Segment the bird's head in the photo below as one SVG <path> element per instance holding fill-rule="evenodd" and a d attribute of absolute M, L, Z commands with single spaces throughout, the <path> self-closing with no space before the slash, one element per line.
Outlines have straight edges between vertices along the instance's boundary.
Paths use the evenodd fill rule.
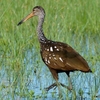
<path fill-rule="evenodd" d="M 45 14 L 45 13 L 44 9 L 40 6 L 35 6 L 37 7 L 34 7 L 31 13 L 20 21 L 17 25 L 20 25 L 21 24 L 30 18 L 34 16 L 38 16 L 40 18 L 44 18 Z"/>

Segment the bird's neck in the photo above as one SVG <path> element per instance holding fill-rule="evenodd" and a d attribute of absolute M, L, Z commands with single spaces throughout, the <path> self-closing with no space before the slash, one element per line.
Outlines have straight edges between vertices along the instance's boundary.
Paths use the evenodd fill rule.
<path fill-rule="evenodd" d="M 43 32 L 43 28 L 42 30 L 43 26 L 44 18 L 39 18 L 38 21 L 37 31 L 38 35 L 39 42 L 45 42 L 47 40 Z"/>

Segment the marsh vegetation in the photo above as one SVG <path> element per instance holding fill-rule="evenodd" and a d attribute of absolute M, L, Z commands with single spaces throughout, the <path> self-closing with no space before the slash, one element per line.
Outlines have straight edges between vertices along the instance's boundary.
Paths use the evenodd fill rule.
<path fill-rule="evenodd" d="M 48 93 L 43 89 L 55 81 L 54 80 L 51 75 L 51 74 L 46 66 L 42 61 L 40 56 L 39 45 L 36 30 L 37 22 L 37 18 L 35 17 L 29 20 L 18 28 L 17 24 L 20 20 L 28 14 L 29 14 L 33 7 L 39 5 L 45 9 L 46 15 L 43 29 L 45 34 L 48 39 L 59 41 L 66 43 L 70 45 L 82 55 L 87 61 L 90 67 L 94 74 L 85 74 L 81 72 L 77 72 L 71 73 L 71 79 L 73 86 L 72 93 L 68 90 L 63 88 L 61 89 L 63 96 L 63 100 L 99 100 L 100 98 L 100 45 L 99 41 L 100 41 L 100 0 L 86 0 L 88 1 L 80 0 L 55 0 L 46 0 L 42 1 L 38 0 L 28 0 L 22 1 L 14 0 L 1 0 L 0 5 L 1 9 L 0 10 L 0 99 L 3 100 L 60 100 L 57 89 L 51 90 Z M 59 81 L 60 81 L 67 85 L 68 83 L 68 77 L 63 73 L 59 74 L 59 78 L 60 77 Z"/>

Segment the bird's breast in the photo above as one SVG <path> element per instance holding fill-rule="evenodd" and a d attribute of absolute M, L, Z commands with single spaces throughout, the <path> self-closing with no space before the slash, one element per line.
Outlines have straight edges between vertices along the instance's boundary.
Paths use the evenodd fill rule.
<path fill-rule="evenodd" d="M 62 69 L 60 68 L 65 66 L 65 63 L 63 57 L 62 58 L 59 54 L 58 55 L 56 51 L 56 54 L 54 50 L 53 52 L 53 47 L 51 47 L 47 49 L 43 51 L 42 51 L 41 55 L 44 62 L 48 67 L 55 69 Z M 59 52 L 58 51 L 58 53 L 59 53 Z"/>

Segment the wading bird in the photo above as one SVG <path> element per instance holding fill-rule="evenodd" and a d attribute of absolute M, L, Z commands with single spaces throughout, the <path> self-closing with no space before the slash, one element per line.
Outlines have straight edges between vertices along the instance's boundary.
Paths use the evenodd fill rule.
<path fill-rule="evenodd" d="M 70 78 L 70 72 L 77 71 L 81 71 L 86 73 L 91 72 L 92 72 L 87 63 L 85 59 L 70 46 L 67 44 L 61 42 L 51 41 L 53 40 L 48 40 L 45 36 L 43 32 L 43 29 L 42 29 L 45 16 L 45 12 L 43 8 L 39 6 L 37 6 L 33 8 L 32 12 L 18 23 L 19 26 L 21 24 L 30 18 L 34 16 L 38 16 L 38 24 L 37 28 L 38 38 L 40 45 L 40 51 L 43 62 L 47 65 L 54 78 L 56 82 L 51 85 L 45 89 L 49 90 L 54 87 L 57 86 L 61 85 L 62 86 L 68 88 L 70 91 L 72 88 L 72 86 Z M 58 73 L 61 73 L 64 72 L 68 75 L 69 86 L 67 86 L 59 82 L 58 81 Z"/>

